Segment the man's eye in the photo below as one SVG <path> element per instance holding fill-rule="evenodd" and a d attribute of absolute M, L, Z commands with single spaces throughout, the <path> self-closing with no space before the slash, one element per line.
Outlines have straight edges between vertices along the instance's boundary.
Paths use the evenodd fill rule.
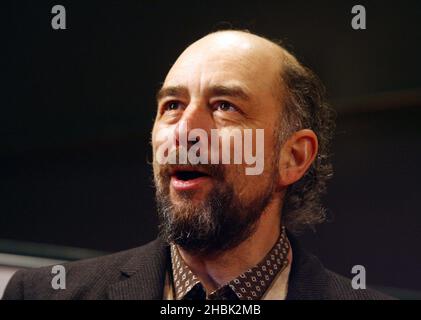
<path fill-rule="evenodd" d="M 163 109 L 165 110 L 163 111 L 172 111 L 180 109 L 181 107 L 180 103 L 175 101 L 170 101 L 172 102 L 169 102 L 165 104 Z"/>
<path fill-rule="evenodd" d="M 225 112 L 230 112 L 237 111 L 237 108 L 233 105 L 227 102 L 218 102 L 215 106 L 217 111 L 218 110 Z"/>

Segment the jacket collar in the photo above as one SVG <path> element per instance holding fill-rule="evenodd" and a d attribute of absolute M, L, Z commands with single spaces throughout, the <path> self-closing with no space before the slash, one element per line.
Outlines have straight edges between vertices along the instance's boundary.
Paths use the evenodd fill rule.
<path fill-rule="evenodd" d="M 287 300 L 323 300 L 327 298 L 328 282 L 328 278 L 326 270 L 323 266 L 318 258 L 302 249 L 297 239 L 288 232 L 288 238 L 292 247 L 293 257 L 289 278 Z"/>
<path fill-rule="evenodd" d="M 143 247 L 138 248 L 136 252 L 120 270 L 120 281 L 110 286 L 108 290 L 108 297 L 113 300 L 159 300 L 163 298 L 163 291 L 164 287 L 166 270 L 170 262 L 170 249 L 167 243 L 159 238 Z M 289 278 L 287 300 L 319 300 L 326 299 L 328 284 L 326 271 L 320 261 L 314 256 L 308 253 L 302 249 L 297 239 L 288 232 L 288 237 L 293 253 L 293 258 Z"/>

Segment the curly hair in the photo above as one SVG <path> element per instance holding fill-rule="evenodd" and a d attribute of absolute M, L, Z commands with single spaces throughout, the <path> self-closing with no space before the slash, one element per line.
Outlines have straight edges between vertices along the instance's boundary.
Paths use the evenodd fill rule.
<path fill-rule="evenodd" d="M 288 187 L 284 199 L 282 210 L 282 220 L 287 229 L 295 234 L 307 228 L 313 228 L 317 224 L 324 222 L 326 218 L 326 209 L 322 206 L 321 197 L 326 191 L 327 181 L 332 177 L 333 173 L 329 150 L 335 127 L 335 114 L 325 99 L 325 89 L 318 77 L 309 69 L 304 66 L 278 42 L 272 41 L 283 49 L 284 53 L 283 58 L 281 75 L 282 91 L 284 95 L 283 111 L 279 120 L 278 133 L 281 145 L 291 133 L 303 129 L 311 129 L 317 135 L 319 146 L 318 153 L 313 163 L 302 178 Z"/>

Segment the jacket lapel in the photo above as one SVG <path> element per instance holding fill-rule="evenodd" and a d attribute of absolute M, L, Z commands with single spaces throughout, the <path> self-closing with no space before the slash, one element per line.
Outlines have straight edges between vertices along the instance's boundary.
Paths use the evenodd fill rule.
<path fill-rule="evenodd" d="M 108 297 L 112 300 L 157 300 L 162 299 L 163 289 L 166 269 L 169 256 L 169 247 L 159 238 L 154 241 L 141 248 L 121 269 L 120 281 L 110 286 L 108 290 Z"/>

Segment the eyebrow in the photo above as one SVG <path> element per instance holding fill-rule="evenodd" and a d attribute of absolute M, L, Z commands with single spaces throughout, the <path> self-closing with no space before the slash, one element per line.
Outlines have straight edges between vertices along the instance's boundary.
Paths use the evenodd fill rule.
<path fill-rule="evenodd" d="M 187 87 L 183 86 L 167 86 L 169 87 L 164 87 L 160 88 L 156 94 L 156 100 L 159 101 L 163 98 L 169 96 L 173 96 L 177 97 L 182 96 L 186 96 L 188 95 L 188 91 Z"/>
<path fill-rule="evenodd" d="M 211 87 L 209 91 L 211 95 L 216 96 L 227 96 L 235 98 L 238 98 L 247 101 L 251 99 L 249 94 L 240 86 L 236 85 L 217 85 L 212 87 Z"/>
<path fill-rule="evenodd" d="M 211 96 L 227 96 L 247 101 L 251 100 L 250 96 L 241 86 L 235 85 L 216 85 L 211 87 L 208 91 Z M 156 100 L 159 101 L 165 97 L 169 96 L 173 96 L 177 97 L 182 96 L 188 96 L 188 91 L 187 87 L 183 86 L 170 86 L 166 87 L 161 87 L 156 94 Z"/>

